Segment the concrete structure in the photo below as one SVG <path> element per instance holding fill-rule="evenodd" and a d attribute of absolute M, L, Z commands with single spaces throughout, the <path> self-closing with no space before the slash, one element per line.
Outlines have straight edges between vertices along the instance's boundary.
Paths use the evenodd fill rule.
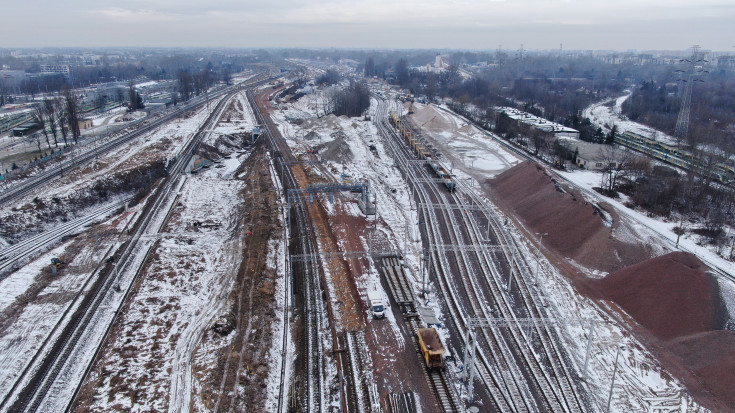
<path fill-rule="evenodd" d="M 78 123 L 79 129 L 82 130 L 90 128 L 93 126 L 93 122 L 92 119 L 82 119 L 78 121 Z"/>
<path fill-rule="evenodd" d="M 40 73 L 45 74 L 61 74 L 68 78 L 71 73 L 71 66 L 64 64 L 41 64 L 40 67 Z"/>
<path fill-rule="evenodd" d="M 150 113 L 154 113 L 168 108 L 173 106 L 174 101 L 170 94 L 166 96 L 164 95 L 159 97 L 148 100 L 144 102 L 145 106 L 144 111 Z"/>
<path fill-rule="evenodd" d="M 442 55 L 436 55 L 434 64 L 427 64 L 425 67 L 425 71 L 428 73 L 440 73 L 447 69 L 450 65 L 446 61 Z"/>
<path fill-rule="evenodd" d="M 561 137 L 577 139 L 579 138 L 579 131 L 534 115 L 513 108 L 505 107 L 495 108 L 505 113 L 511 118 L 545 132 L 550 132 L 556 137 Z"/>
<path fill-rule="evenodd" d="M 626 148 L 602 144 L 596 144 L 580 141 L 564 140 L 561 144 L 571 151 L 578 150 L 576 165 L 581 168 L 598 171 L 606 169 L 611 163 L 613 168 L 628 167 L 640 156 L 635 154 Z"/>

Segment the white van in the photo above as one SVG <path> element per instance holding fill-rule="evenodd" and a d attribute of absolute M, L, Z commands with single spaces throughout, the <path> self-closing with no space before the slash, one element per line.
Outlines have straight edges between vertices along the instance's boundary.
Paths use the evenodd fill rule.
<path fill-rule="evenodd" d="M 385 305 L 382 296 L 379 292 L 375 291 L 368 291 L 368 299 L 373 318 L 378 319 L 384 318 L 385 314 Z"/>

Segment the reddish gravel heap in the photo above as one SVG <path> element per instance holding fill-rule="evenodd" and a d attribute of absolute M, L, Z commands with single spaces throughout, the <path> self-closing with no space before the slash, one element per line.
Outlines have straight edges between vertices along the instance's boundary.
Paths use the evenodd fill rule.
<path fill-rule="evenodd" d="M 691 393 L 713 411 L 732 411 L 735 404 L 735 394 L 732 390 L 735 379 L 735 331 L 712 331 L 717 328 L 716 311 L 718 297 L 715 288 L 715 281 L 705 272 L 706 266 L 693 255 L 685 252 L 673 252 L 617 271 L 600 280 L 587 280 L 586 285 L 600 297 L 615 302 L 658 339 L 658 344 L 671 353 L 662 353 L 662 360 L 669 370 L 682 380 Z"/>
<path fill-rule="evenodd" d="M 640 324 L 652 332 L 656 337 L 665 340 L 707 331 L 716 328 L 714 314 L 715 308 L 713 300 L 714 292 L 711 278 L 704 271 L 705 267 L 694 255 L 683 252 L 674 252 L 621 269 L 600 280 L 588 280 L 591 289 L 597 292 L 601 298 L 613 301 L 622 308 Z"/>
<path fill-rule="evenodd" d="M 649 247 L 639 244 L 630 244 L 610 238 L 610 228 L 606 226 L 594 207 L 572 191 L 555 182 L 545 168 L 533 162 L 524 162 L 512 168 L 488 182 L 493 193 L 496 203 L 514 212 L 531 231 L 539 233 L 548 233 L 543 239 L 543 243 L 566 259 L 571 259 L 589 268 L 609 272 L 631 265 L 651 257 Z M 601 250 L 607 253 L 600 254 Z"/>
<path fill-rule="evenodd" d="M 504 201 L 511 205 L 517 214 L 524 218 L 528 225 L 539 232 L 548 232 L 546 239 L 552 244 L 557 251 L 566 256 L 573 256 L 578 249 L 597 232 L 604 228 L 600 216 L 596 214 L 594 208 L 582 200 L 575 201 L 575 197 L 557 190 L 551 177 L 547 175 L 542 167 L 535 163 L 526 163 L 519 165 L 495 178 L 492 184 L 493 188 Z"/>
<path fill-rule="evenodd" d="M 735 381 L 735 331 L 711 331 L 675 340 L 671 344 L 671 349 L 680 359 L 686 367 L 694 373 L 694 385 L 689 387 L 701 392 L 703 396 L 714 395 L 716 399 L 711 407 L 713 411 L 733 411 L 735 404 L 735 392 L 733 388 Z M 701 384 L 702 389 L 698 388 L 697 384 Z"/>
<path fill-rule="evenodd" d="M 735 331 L 713 331 L 717 326 L 716 312 L 719 306 L 715 283 L 706 273 L 706 267 L 693 255 L 679 251 L 651 259 L 650 247 L 642 244 L 628 244 L 611 237 L 609 229 L 591 205 L 585 203 L 581 197 L 556 184 L 547 170 L 531 161 L 517 165 L 488 182 L 495 202 L 504 210 L 513 212 L 530 232 L 548 233 L 542 240 L 549 256 L 569 276 L 576 275 L 575 285 L 582 294 L 614 302 L 646 330 L 639 331 L 654 345 L 648 348 L 656 353 L 664 367 L 684 383 L 687 388 L 705 407 L 718 412 L 735 412 Z M 611 272 L 605 279 L 590 279 L 580 275 L 578 270 L 567 264 L 570 259 L 587 267 Z M 623 225 L 617 217 L 614 224 Z"/>

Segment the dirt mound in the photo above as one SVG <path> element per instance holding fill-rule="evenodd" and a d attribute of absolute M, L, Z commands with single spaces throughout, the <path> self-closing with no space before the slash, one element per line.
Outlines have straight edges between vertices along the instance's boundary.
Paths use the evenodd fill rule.
<path fill-rule="evenodd" d="M 718 327 L 717 310 L 720 300 L 715 281 L 705 272 L 706 267 L 695 255 L 683 252 L 672 252 L 617 271 L 600 280 L 588 280 L 577 284 L 584 284 L 598 297 L 615 302 L 653 335 L 661 347 L 660 358 L 665 367 L 681 380 L 698 401 L 714 411 L 732 411 L 735 395 L 732 391 L 732 384 L 735 380 L 735 331 L 712 331 Z"/>
<path fill-rule="evenodd" d="M 564 257 L 592 269 L 609 272 L 650 258 L 650 248 L 639 244 L 630 244 L 610 238 L 610 227 L 606 226 L 600 208 L 586 202 L 580 195 L 558 183 L 545 168 L 533 162 L 521 163 L 488 181 L 498 203 L 511 209 L 532 232 L 544 234 L 543 243 Z M 599 253 L 605 250 L 606 254 Z M 614 220 L 619 224 L 620 220 Z"/>
<path fill-rule="evenodd" d="M 722 306 L 715 281 L 707 274 L 705 266 L 692 254 L 676 252 L 653 258 L 652 247 L 639 243 L 626 243 L 611 237 L 625 233 L 631 228 L 613 210 L 601 212 L 599 208 L 588 203 L 578 194 L 559 184 L 545 168 L 532 162 L 517 165 L 487 182 L 500 208 L 515 213 L 529 231 L 548 234 L 542 239 L 547 252 L 568 275 L 578 275 L 579 271 L 565 261 L 572 260 L 587 267 L 611 272 L 605 279 L 576 278 L 575 285 L 579 291 L 592 297 L 613 301 L 645 329 L 636 330 L 654 344 L 650 349 L 656 353 L 663 366 L 682 381 L 699 402 L 714 411 L 734 411 L 735 399 L 732 384 L 735 380 L 735 331 L 713 331 L 721 322 L 717 315 Z M 614 218 L 615 232 L 609 229 L 610 218 Z M 630 231 L 628 238 L 636 232 Z"/>
<path fill-rule="evenodd" d="M 716 327 L 714 298 L 716 294 L 713 283 L 704 270 L 704 266 L 694 255 L 683 252 L 674 252 L 621 269 L 600 280 L 588 280 L 589 285 L 601 298 L 614 301 L 640 324 L 648 329 L 658 338 L 666 340 L 712 330 Z"/>
<path fill-rule="evenodd" d="M 537 232 L 549 234 L 544 236 L 544 240 L 564 256 L 573 257 L 583 244 L 598 232 L 606 229 L 597 210 L 585 202 L 558 190 L 551 177 L 547 175 L 542 167 L 534 163 L 523 163 L 500 175 L 492 183 L 493 188 L 500 197 L 512 206 L 516 213 L 522 217 L 526 223 Z"/>
<path fill-rule="evenodd" d="M 420 108 L 413 113 L 412 118 L 416 125 L 421 127 L 423 129 L 427 129 L 431 131 L 453 131 L 455 127 L 454 123 L 447 122 L 445 118 L 439 110 L 430 105 L 427 105 Z"/>
<path fill-rule="evenodd" d="M 688 388 L 710 399 L 714 396 L 713 404 L 711 408 L 715 411 L 733 411 L 735 404 L 735 392 L 733 392 L 733 383 L 735 383 L 735 331 L 710 331 L 679 339 L 672 342 L 670 348 L 687 367 L 695 377 L 686 383 Z"/>
<path fill-rule="evenodd" d="M 353 159 L 353 154 L 347 142 L 345 133 L 341 130 L 336 131 L 331 133 L 330 136 L 333 140 L 323 145 L 319 148 L 319 152 L 322 158 L 329 161 L 340 163 L 344 163 Z"/>
<path fill-rule="evenodd" d="M 311 118 L 305 119 L 301 125 L 302 129 L 317 129 L 321 128 L 326 129 L 336 129 L 340 128 L 338 118 L 334 115 L 329 113 L 329 115 L 317 118 Z"/>

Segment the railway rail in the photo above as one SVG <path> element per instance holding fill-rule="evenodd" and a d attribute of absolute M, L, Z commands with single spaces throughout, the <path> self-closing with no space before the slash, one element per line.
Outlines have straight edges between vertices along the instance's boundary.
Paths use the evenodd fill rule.
<path fill-rule="evenodd" d="M 56 225 L 45 231 L 29 237 L 26 237 L 19 242 L 6 247 L 0 251 L 0 280 L 4 279 L 13 271 L 25 264 L 39 254 L 46 251 L 51 247 L 67 237 L 78 233 L 93 224 L 103 219 L 119 209 L 131 199 L 129 197 L 113 203 L 100 206 L 93 209 L 81 217 Z"/>
<path fill-rule="evenodd" d="M 44 355 L 35 368 L 31 369 L 17 380 L 14 389 L 22 386 L 16 391 L 9 392 L 1 403 L 0 408 L 6 408 L 10 411 L 36 411 L 40 409 L 50 388 L 60 379 L 60 372 L 73 358 L 71 354 L 78 351 L 78 347 L 84 346 L 83 341 L 89 339 L 90 329 L 99 322 L 97 315 L 102 303 L 107 301 L 116 293 L 112 286 L 118 286 L 123 273 L 129 270 L 133 273 L 118 304 L 118 309 L 125 301 L 135 279 L 151 249 L 152 244 L 140 245 L 139 241 L 146 235 L 159 232 L 174 203 L 176 193 L 185 179 L 181 174 L 198 147 L 207 130 L 211 128 L 211 124 L 219 119 L 227 101 L 243 87 L 261 81 L 256 80 L 229 91 L 228 95 L 221 99 L 198 132 L 192 136 L 184 147 L 171 169 L 170 176 L 161 183 L 149 202 L 144 208 L 133 231 L 133 236 L 120 248 L 115 265 L 118 269 L 113 272 L 111 266 L 102 272 L 83 301 L 50 349 L 39 349 Z M 88 361 L 84 376 L 86 376 L 112 325 L 117 312 L 116 310 L 103 335 L 97 339 L 95 357 Z M 81 386 L 82 379 L 76 389 Z M 67 405 L 67 410 L 73 401 Z"/>
<path fill-rule="evenodd" d="M 34 191 L 38 188 L 73 168 L 85 163 L 98 156 L 114 150 L 124 144 L 144 135 L 192 110 L 196 109 L 223 96 L 239 89 L 245 85 L 260 81 L 265 78 L 266 74 L 259 74 L 245 82 L 218 90 L 207 96 L 202 95 L 192 99 L 175 110 L 154 119 L 143 118 L 142 120 L 134 122 L 136 129 L 103 143 L 97 147 L 83 151 L 73 147 L 72 152 L 78 152 L 76 158 L 72 155 L 71 159 L 61 161 L 58 165 L 53 165 L 21 182 L 10 185 L 0 192 L 0 203 L 8 203 Z"/>
<path fill-rule="evenodd" d="M 423 374 L 437 400 L 439 406 L 443 412 L 460 412 L 459 400 L 449 382 L 446 371 L 429 369 L 422 356 L 417 336 L 418 329 L 424 327 L 416 312 L 415 299 L 407 278 L 396 257 L 387 257 L 382 259 L 382 265 L 383 273 L 388 284 L 390 293 L 406 318 L 406 322 L 420 363 L 423 367 Z M 405 396 L 395 399 L 397 411 L 402 411 L 409 400 Z"/>
<path fill-rule="evenodd" d="M 423 229 L 430 245 L 453 246 L 453 250 L 431 250 L 432 267 L 439 281 L 439 286 L 456 329 L 463 336 L 467 333 L 469 317 L 514 319 L 532 314 L 537 317 L 543 314 L 521 274 L 528 273 L 528 268 L 509 235 L 498 231 L 500 226 L 492 213 L 492 209 L 463 185 L 459 184 L 455 195 L 450 195 L 431 182 L 429 172 L 416 161 L 398 136 L 388 125 L 386 104 L 381 102 L 377 117 L 379 129 L 392 147 L 392 151 L 422 209 L 425 225 Z M 535 326 L 535 335 L 540 337 L 541 346 L 539 355 L 530 340 L 519 328 L 510 328 L 504 331 L 478 331 L 477 363 L 478 375 L 490 397 L 488 401 L 494 411 L 560 411 L 575 412 L 588 410 L 572 383 L 566 359 L 555 344 L 556 338 L 545 326 Z M 470 345 L 464 336 L 456 339 L 464 346 Z M 487 229 L 493 230 L 489 239 L 484 235 Z M 482 211 L 478 215 L 471 211 Z"/>
<path fill-rule="evenodd" d="M 328 321 L 323 319 L 320 279 L 318 261 L 299 262 L 287 263 L 288 272 L 292 274 L 291 285 L 292 295 L 298 292 L 302 303 L 302 324 L 306 337 L 301 341 L 304 367 L 303 383 L 296 395 L 302 402 L 290 401 L 304 412 L 322 412 L 327 408 L 325 400 L 326 392 L 322 373 L 325 367 L 324 350 L 320 334 L 320 327 Z M 269 116 L 264 115 L 254 93 L 247 93 L 248 99 L 258 122 L 263 128 L 269 145 L 274 156 L 274 161 L 284 195 L 290 189 L 299 188 L 298 182 L 290 166 L 296 162 L 296 158 L 292 155 L 285 141 Z M 286 205 L 291 210 L 288 215 L 291 221 L 287 223 L 289 239 L 296 242 L 289 242 L 289 254 L 317 254 L 317 249 L 313 239 L 313 231 L 310 217 L 303 203 L 295 203 Z M 288 395 L 293 393 L 285 391 L 288 384 L 282 380 L 279 386 L 279 395 L 278 412 L 283 412 L 287 404 Z M 282 351 L 282 377 L 288 361 L 285 359 L 287 352 Z M 287 332 L 288 323 L 284 323 L 284 336 Z M 284 350 L 287 343 L 283 342 Z M 296 281 L 297 274 L 300 281 Z"/>

